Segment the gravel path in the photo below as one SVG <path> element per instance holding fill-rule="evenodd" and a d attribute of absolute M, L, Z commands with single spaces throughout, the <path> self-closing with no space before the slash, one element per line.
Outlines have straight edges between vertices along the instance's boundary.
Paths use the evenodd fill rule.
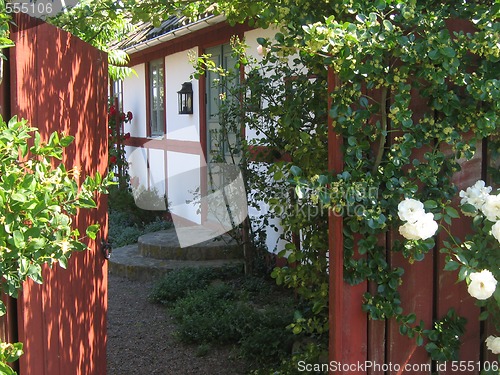
<path fill-rule="evenodd" d="M 108 375 L 134 375 L 138 374 L 181 375 L 195 374 L 200 375 L 242 375 L 246 373 L 244 362 L 236 357 L 230 348 L 221 349 L 217 348 L 211 348 L 206 356 L 200 357 L 196 355 L 198 347 L 184 345 L 174 340 L 175 323 L 164 307 L 150 303 L 147 298 L 153 284 L 151 282 L 133 281 L 116 276 L 109 275 L 108 329 Z"/>

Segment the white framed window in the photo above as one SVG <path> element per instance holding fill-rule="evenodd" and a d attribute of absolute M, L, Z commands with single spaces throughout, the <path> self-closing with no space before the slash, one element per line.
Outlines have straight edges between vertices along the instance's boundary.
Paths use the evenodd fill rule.
<path fill-rule="evenodd" d="M 154 137 L 157 136 L 163 136 L 166 130 L 165 125 L 165 74 L 164 59 L 149 61 L 149 106 L 150 124 L 149 135 Z"/>

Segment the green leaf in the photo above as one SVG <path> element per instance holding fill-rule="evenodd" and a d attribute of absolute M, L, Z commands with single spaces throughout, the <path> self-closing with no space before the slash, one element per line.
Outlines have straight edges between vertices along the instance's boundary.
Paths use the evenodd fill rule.
<path fill-rule="evenodd" d="M 437 208 L 438 206 L 437 202 L 433 200 L 428 200 L 424 202 L 424 206 L 426 210 L 429 210 Z"/>
<path fill-rule="evenodd" d="M 414 313 L 412 313 L 408 315 L 407 320 L 406 320 L 408 324 L 411 324 L 415 323 L 416 319 L 416 314 Z"/>
<path fill-rule="evenodd" d="M 48 145 L 51 146 L 56 146 L 60 144 L 59 134 L 57 132 L 53 132 L 50 136 L 49 138 Z"/>
<path fill-rule="evenodd" d="M 483 321 L 487 319 L 489 315 L 489 311 L 487 310 L 484 311 L 480 314 L 479 319 L 481 321 Z"/>
<path fill-rule="evenodd" d="M 399 330 L 400 334 L 404 336 L 406 336 L 408 332 L 408 327 L 405 325 L 400 325 Z"/>
<path fill-rule="evenodd" d="M 43 282 L 42 273 L 42 269 L 40 265 L 38 264 L 32 264 L 29 266 L 28 275 L 30 279 L 31 279 L 38 284 L 42 284 Z"/>
<path fill-rule="evenodd" d="M 444 268 L 444 270 L 449 271 L 453 271 L 457 270 L 460 266 L 461 265 L 457 262 L 452 260 L 448 262 L 447 262 Z"/>
<path fill-rule="evenodd" d="M 280 170 L 279 170 L 274 173 L 273 178 L 276 181 L 281 180 L 283 177 L 283 172 Z"/>
<path fill-rule="evenodd" d="M 100 228 L 100 225 L 98 224 L 93 224 L 86 229 L 86 233 L 88 237 L 94 240 L 95 240 L 98 232 Z"/>
<path fill-rule="evenodd" d="M 78 201 L 78 203 L 79 207 L 84 208 L 95 208 L 96 206 L 96 204 L 94 200 L 89 198 L 80 198 Z"/>
<path fill-rule="evenodd" d="M 74 141 L 75 137 L 73 136 L 65 136 L 60 139 L 60 143 L 63 147 L 67 147 L 68 146 Z"/>
<path fill-rule="evenodd" d="M 387 28 L 387 30 L 392 32 L 394 28 L 392 23 L 389 20 L 385 19 L 384 21 L 383 19 L 383 24 L 385 28 L 386 30 Z"/>
<path fill-rule="evenodd" d="M 477 211 L 475 207 L 472 204 L 466 203 L 460 206 L 462 212 L 467 213 L 476 213 Z"/>
<path fill-rule="evenodd" d="M 445 47 L 440 50 L 440 51 L 442 54 L 450 58 L 457 56 L 455 51 L 452 47 L 448 46 Z"/>
<path fill-rule="evenodd" d="M 20 193 L 13 193 L 11 196 L 12 199 L 16 201 L 21 202 L 23 203 L 27 201 L 27 199 L 25 195 Z"/>
<path fill-rule="evenodd" d="M 298 198 L 301 199 L 304 197 L 302 190 L 299 185 L 295 187 L 295 192 Z"/>
<path fill-rule="evenodd" d="M 450 216 L 452 218 L 459 218 L 460 216 L 457 210 L 454 208 L 450 206 L 447 206 L 445 209 L 446 212 L 448 216 Z"/>
<path fill-rule="evenodd" d="M 33 152 L 38 153 L 39 149 L 40 151 L 41 143 L 41 137 L 39 132 L 35 132 L 34 143 L 34 145 L 32 149 Z"/>
<path fill-rule="evenodd" d="M 24 248 L 25 244 L 24 236 L 23 235 L 19 230 L 15 230 L 13 233 L 13 238 L 14 246 L 19 249 L 20 249 Z"/>
<path fill-rule="evenodd" d="M 1 362 L 0 363 L 0 375 L 17 375 L 17 373 L 10 367 L 5 363 Z"/>
<path fill-rule="evenodd" d="M 498 304 L 500 305 L 500 287 L 497 287 L 493 295 L 493 296 L 497 303 Z"/>
<path fill-rule="evenodd" d="M 294 165 L 290 168 L 290 172 L 295 176 L 300 176 L 302 173 L 302 169 L 299 167 Z"/>
<path fill-rule="evenodd" d="M 318 179 L 318 181 L 319 185 L 324 186 L 328 184 L 328 177 L 324 175 L 320 175 Z"/>
<path fill-rule="evenodd" d="M 265 44 L 266 46 L 266 39 L 261 37 L 258 37 L 257 39 L 257 43 L 264 46 Z"/>
<path fill-rule="evenodd" d="M 66 269 L 68 264 L 68 258 L 64 255 L 62 256 L 58 259 L 58 262 L 61 268 Z"/>
<path fill-rule="evenodd" d="M 434 49 L 435 50 L 430 51 L 428 54 L 429 58 L 432 60 L 436 60 L 439 56 L 439 51 Z"/>
<path fill-rule="evenodd" d="M 416 339 L 417 346 L 422 346 L 424 341 L 422 336 L 420 335 L 418 335 Z"/>

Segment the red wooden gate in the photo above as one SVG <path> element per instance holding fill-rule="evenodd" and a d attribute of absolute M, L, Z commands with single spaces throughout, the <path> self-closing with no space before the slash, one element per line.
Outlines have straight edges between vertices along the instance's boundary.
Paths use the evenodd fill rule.
<path fill-rule="evenodd" d="M 10 82 L 5 82 L 10 88 L 10 113 L 4 108 L 4 116 L 13 115 L 28 119 L 32 125 L 38 127 L 43 137 L 55 131 L 64 132 L 75 136 L 75 142 L 66 150 L 64 158 L 67 168 L 81 167 L 82 175 L 99 173 L 104 174 L 107 168 L 107 124 L 106 120 L 107 86 L 107 56 L 79 39 L 39 20 L 18 14 L 10 34 L 16 46 L 9 51 Z M 98 209 L 80 212 L 76 220 L 82 234 L 89 224 L 97 222 L 103 227 L 96 241 L 91 241 L 89 251 L 72 255 L 66 271 L 58 266 L 44 270 L 44 285 L 37 285 L 30 281 L 26 283 L 17 303 L 18 340 L 24 343 L 25 354 L 21 357 L 19 367 L 20 375 L 101 375 L 106 373 L 107 264 L 100 251 L 100 240 L 107 234 L 107 208 L 105 198 L 101 196 Z"/>

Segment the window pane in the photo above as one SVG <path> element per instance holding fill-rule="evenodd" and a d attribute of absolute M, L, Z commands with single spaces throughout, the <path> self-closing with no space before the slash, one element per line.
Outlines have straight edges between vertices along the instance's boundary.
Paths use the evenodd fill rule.
<path fill-rule="evenodd" d="M 151 95 L 150 100 L 151 128 L 151 135 L 163 135 L 165 127 L 165 116 L 164 105 L 165 99 L 164 76 L 164 68 L 162 60 L 156 60 L 149 63 L 150 65 L 150 91 Z"/>

